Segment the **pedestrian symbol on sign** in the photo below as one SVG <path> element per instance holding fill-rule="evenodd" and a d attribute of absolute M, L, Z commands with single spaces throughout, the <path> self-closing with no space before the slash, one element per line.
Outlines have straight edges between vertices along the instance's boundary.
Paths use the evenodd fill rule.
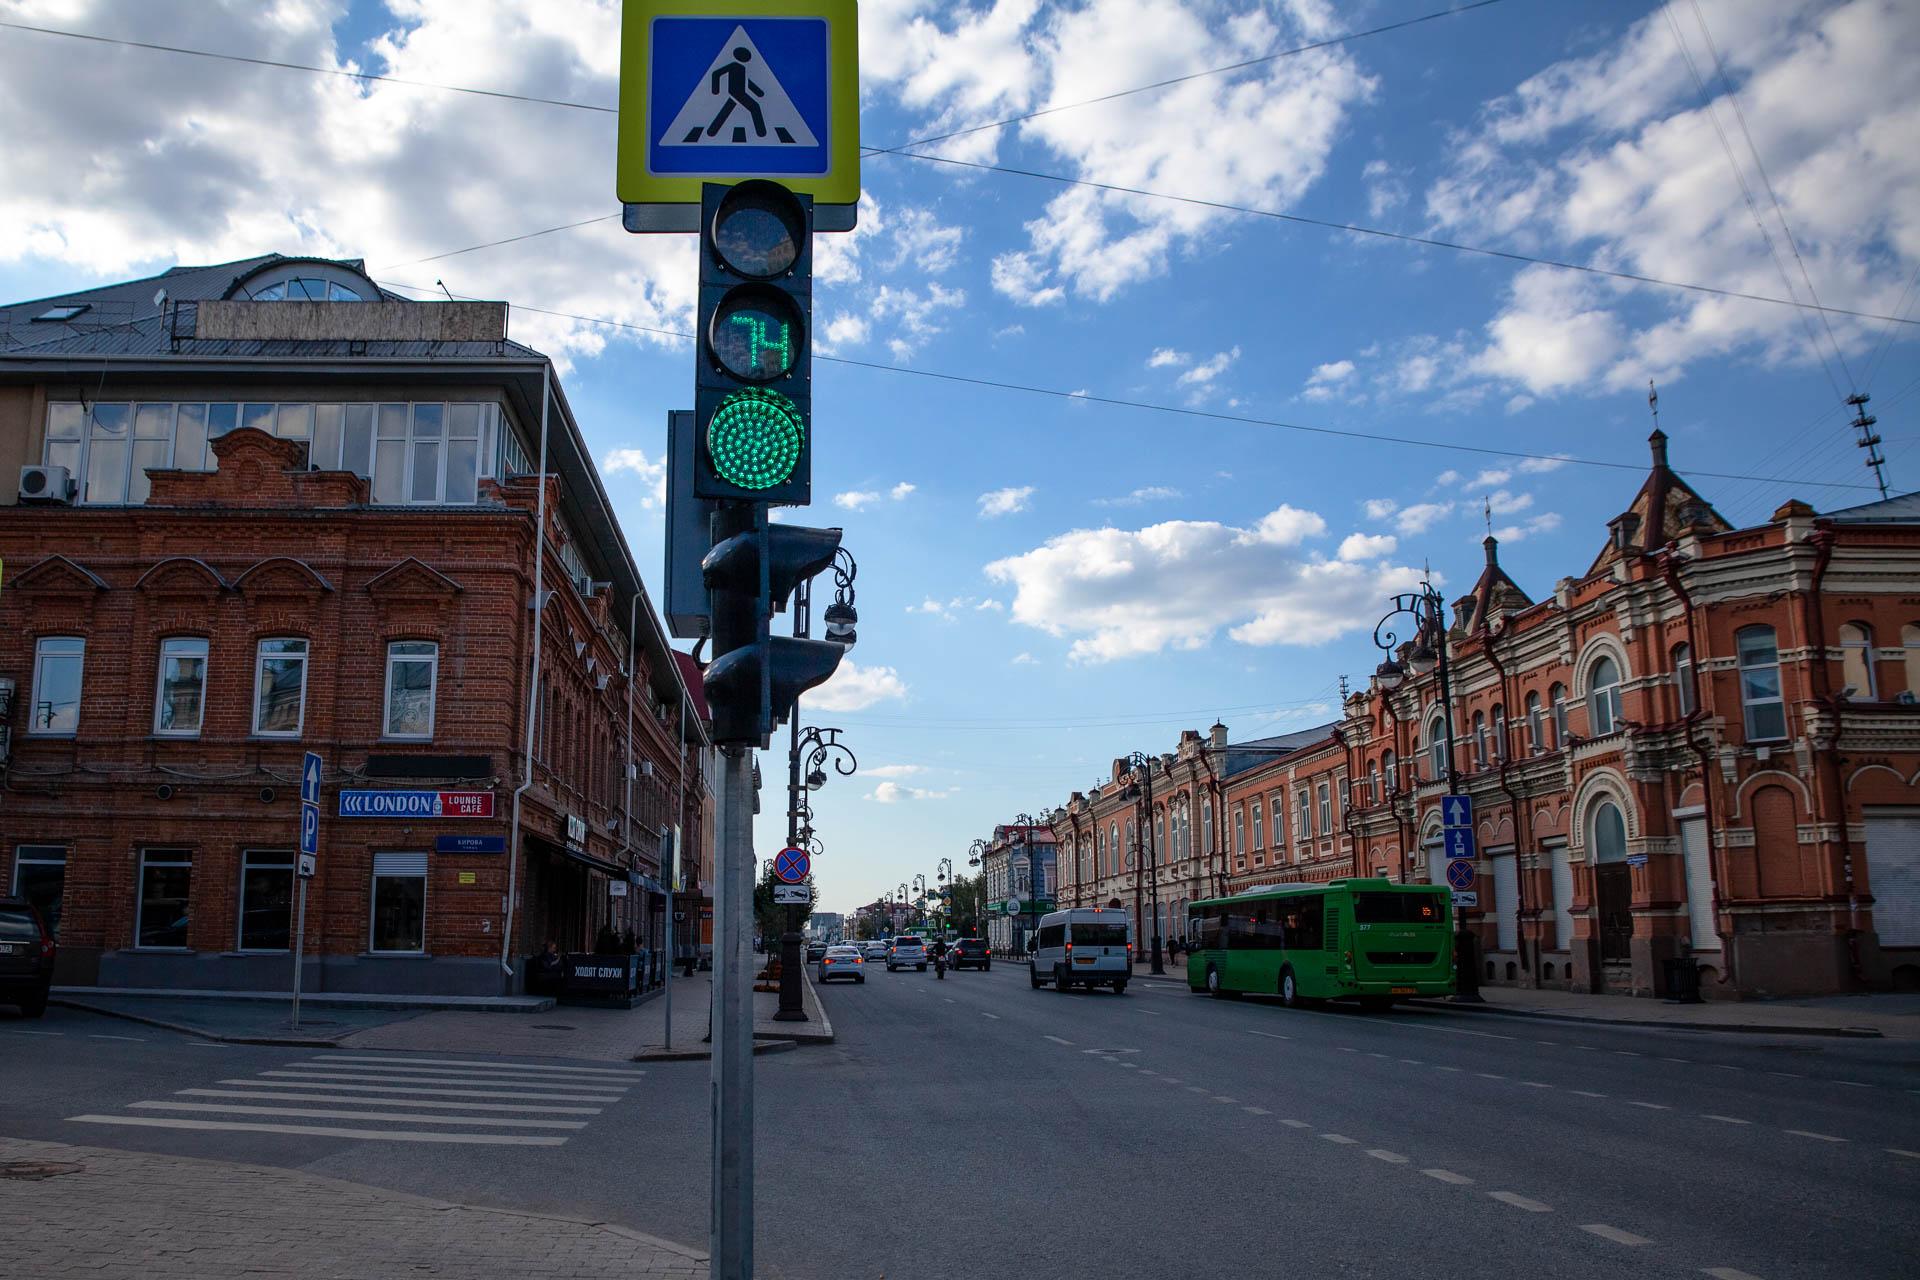
<path fill-rule="evenodd" d="M 819 141 L 744 27 L 737 24 L 702 78 L 658 139 L 661 146 L 817 146 Z"/>

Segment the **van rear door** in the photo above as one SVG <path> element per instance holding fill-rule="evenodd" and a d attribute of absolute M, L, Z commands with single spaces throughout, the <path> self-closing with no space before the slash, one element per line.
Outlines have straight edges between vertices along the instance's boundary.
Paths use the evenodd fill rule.
<path fill-rule="evenodd" d="M 1076 968 L 1088 963 L 1102 969 L 1127 967 L 1129 925 L 1121 921 L 1091 921 L 1077 920 L 1072 923 L 1070 936 Z"/>

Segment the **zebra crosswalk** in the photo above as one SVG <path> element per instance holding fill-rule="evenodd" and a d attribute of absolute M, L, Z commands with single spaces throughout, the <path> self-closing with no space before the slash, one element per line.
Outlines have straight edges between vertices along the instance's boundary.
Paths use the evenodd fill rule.
<path fill-rule="evenodd" d="M 379 1142 L 408 1142 L 465 1145 L 559 1146 L 617 1103 L 646 1072 L 632 1069 L 496 1062 L 471 1059 L 332 1055 L 276 1065 L 247 1078 L 224 1078 L 176 1091 L 167 1098 L 136 1101 L 119 1113 L 95 1113 L 67 1117 L 73 1123 L 158 1129 L 294 1134 Z"/>

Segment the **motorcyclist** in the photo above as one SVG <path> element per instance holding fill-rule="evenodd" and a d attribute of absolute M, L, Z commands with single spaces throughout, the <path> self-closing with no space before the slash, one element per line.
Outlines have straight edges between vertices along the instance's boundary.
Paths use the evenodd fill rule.
<path fill-rule="evenodd" d="M 936 939 L 930 949 L 933 954 L 936 973 L 937 978 L 943 979 L 947 967 L 946 960 L 948 949 L 945 939 Z"/>

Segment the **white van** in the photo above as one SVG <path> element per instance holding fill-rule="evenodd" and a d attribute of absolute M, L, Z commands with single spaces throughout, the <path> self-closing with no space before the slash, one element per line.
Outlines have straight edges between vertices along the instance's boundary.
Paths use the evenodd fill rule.
<path fill-rule="evenodd" d="M 1036 989 L 1050 981 L 1059 992 L 1075 986 L 1111 986 L 1116 993 L 1124 993 L 1132 972 L 1133 939 L 1130 915 L 1124 908 L 1077 908 L 1050 913 L 1040 918 L 1032 960 L 1031 985 Z"/>

